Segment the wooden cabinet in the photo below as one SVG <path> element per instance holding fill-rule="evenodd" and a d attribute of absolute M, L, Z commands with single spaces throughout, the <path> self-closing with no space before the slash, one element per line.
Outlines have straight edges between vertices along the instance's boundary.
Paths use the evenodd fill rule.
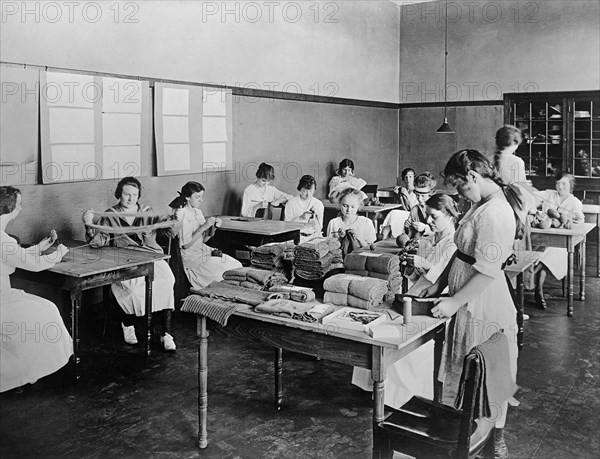
<path fill-rule="evenodd" d="M 513 93 L 504 95 L 505 111 L 505 123 L 517 126 L 523 132 L 523 142 L 515 153 L 524 160 L 527 174 L 535 186 L 541 189 L 554 187 L 554 174 L 563 169 L 576 175 L 576 187 L 581 190 L 600 191 L 600 91 L 579 91 L 575 92 Z"/>

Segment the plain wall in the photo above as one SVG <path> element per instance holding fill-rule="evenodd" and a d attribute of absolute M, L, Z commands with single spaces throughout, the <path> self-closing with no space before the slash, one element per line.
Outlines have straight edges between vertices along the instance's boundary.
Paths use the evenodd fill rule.
<path fill-rule="evenodd" d="M 501 100 L 506 92 L 566 91 L 598 89 L 600 84 L 600 2 L 585 0 L 559 0 L 537 1 L 518 0 L 514 1 L 478 2 L 448 1 L 448 101 L 484 101 Z M 403 6 L 400 21 L 400 103 L 444 102 L 444 1 Z"/>
<path fill-rule="evenodd" d="M 71 9 L 63 2 L 4 2 L 0 50 L 3 61 L 167 79 L 172 79 L 241 87 L 358 99 L 397 102 L 399 86 L 398 48 L 399 34 L 399 7 L 391 2 L 363 0 L 279 2 L 209 1 L 145 1 L 77 2 Z"/>

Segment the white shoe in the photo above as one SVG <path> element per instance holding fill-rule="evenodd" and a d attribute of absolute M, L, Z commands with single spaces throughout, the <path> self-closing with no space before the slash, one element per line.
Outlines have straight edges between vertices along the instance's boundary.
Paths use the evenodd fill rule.
<path fill-rule="evenodd" d="M 165 333 L 165 335 L 161 337 L 161 343 L 163 344 L 165 352 L 166 351 L 174 351 L 176 350 L 176 346 L 173 338 L 169 333 Z"/>
<path fill-rule="evenodd" d="M 524 322 L 525 320 L 529 320 L 530 316 L 527 314 L 523 314 L 523 318 Z"/>
<path fill-rule="evenodd" d="M 123 324 L 121 324 L 122 326 L 124 337 L 124 341 L 128 344 L 133 345 L 138 344 L 138 341 L 135 334 L 135 329 L 133 325 L 131 326 L 126 326 Z"/>

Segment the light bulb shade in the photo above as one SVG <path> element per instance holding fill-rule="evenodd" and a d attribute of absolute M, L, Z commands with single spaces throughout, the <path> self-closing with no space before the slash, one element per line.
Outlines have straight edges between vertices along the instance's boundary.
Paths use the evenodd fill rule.
<path fill-rule="evenodd" d="M 455 133 L 452 128 L 451 128 L 447 122 L 447 118 L 444 118 L 444 121 L 442 125 L 437 129 L 436 133 Z"/>

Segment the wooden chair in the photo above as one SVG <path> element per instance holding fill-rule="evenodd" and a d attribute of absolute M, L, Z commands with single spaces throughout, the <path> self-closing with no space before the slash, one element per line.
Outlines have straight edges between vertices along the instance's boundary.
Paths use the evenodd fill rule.
<path fill-rule="evenodd" d="M 596 225 L 595 233 L 596 239 L 596 254 L 597 252 L 596 276 L 600 278 L 600 205 L 587 204 L 583 204 L 583 212 L 586 217 L 586 221 L 595 221 Z"/>
<path fill-rule="evenodd" d="M 465 408 L 461 411 L 446 405 L 415 396 L 398 410 L 395 411 L 375 427 L 374 440 L 380 452 L 379 456 L 390 458 L 394 450 L 414 457 L 428 458 L 433 457 L 474 458 L 483 453 L 484 457 L 494 458 L 493 422 L 484 421 L 477 424 L 474 419 L 476 398 L 479 386 L 482 363 L 476 353 L 471 353 L 465 357 L 463 377 L 465 384 Z"/>

